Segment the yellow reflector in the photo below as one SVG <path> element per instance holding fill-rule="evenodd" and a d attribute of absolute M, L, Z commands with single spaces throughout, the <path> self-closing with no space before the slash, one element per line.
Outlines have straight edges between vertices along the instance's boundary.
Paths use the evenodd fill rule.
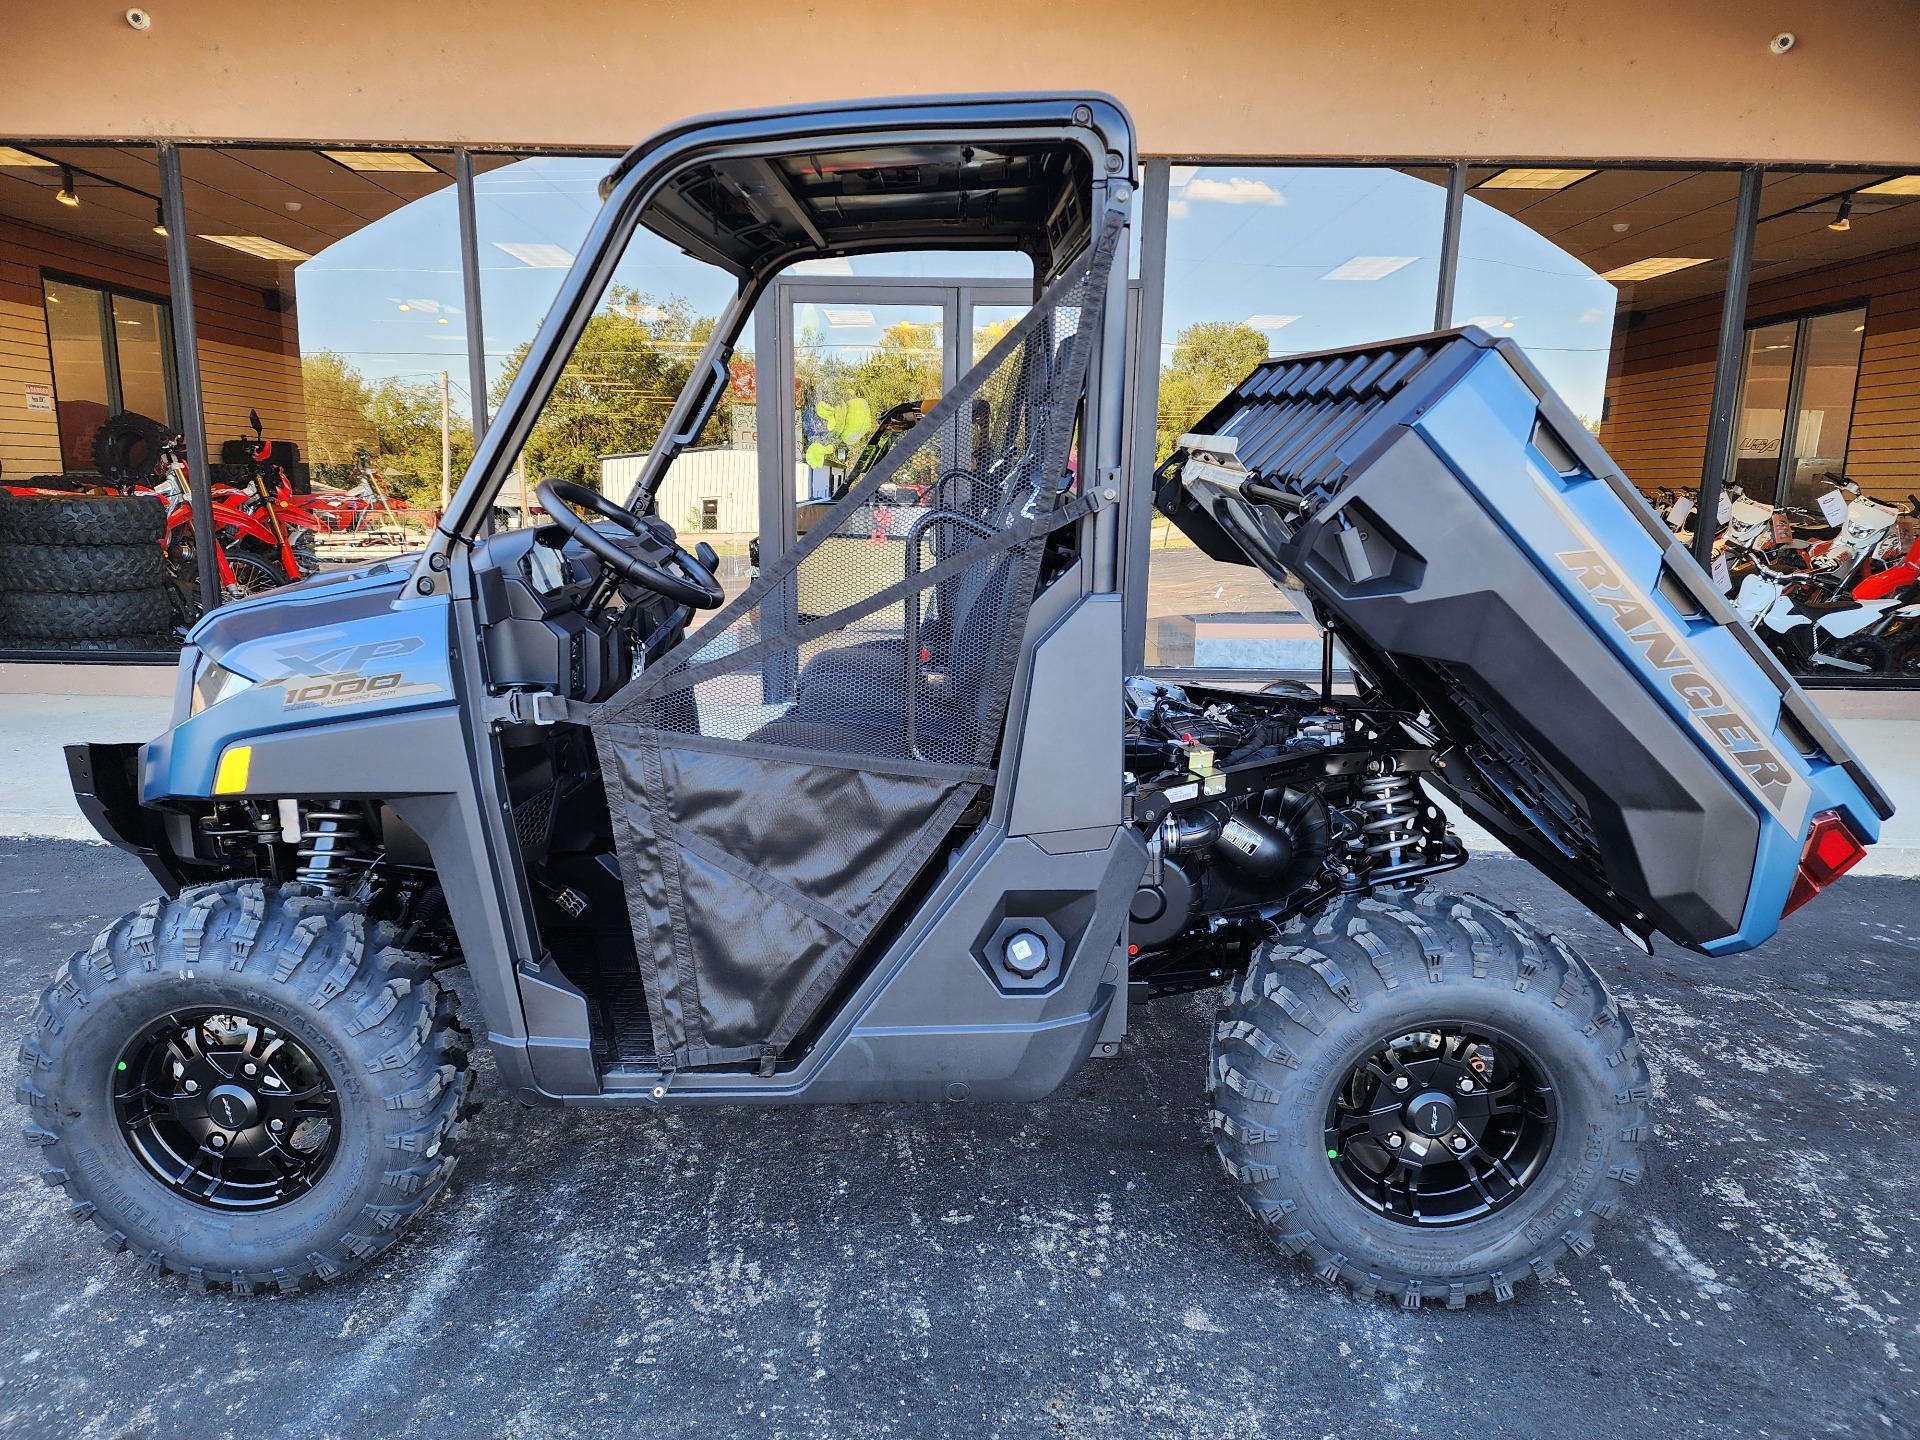
<path fill-rule="evenodd" d="M 251 746 L 230 747 L 222 754 L 217 767 L 213 788 L 214 794 L 228 794 L 244 792 L 248 783 L 251 754 Z"/>

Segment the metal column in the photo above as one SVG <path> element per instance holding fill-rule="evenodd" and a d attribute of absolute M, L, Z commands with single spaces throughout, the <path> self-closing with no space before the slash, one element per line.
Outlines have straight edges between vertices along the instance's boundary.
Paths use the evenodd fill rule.
<path fill-rule="evenodd" d="M 1123 661 L 1127 673 L 1136 673 L 1143 665 L 1151 543 L 1152 477 L 1157 457 L 1157 432 L 1171 162 L 1163 157 L 1146 159 L 1137 215 L 1140 228 L 1140 271 L 1135 352 L 1130 399 L 1129 467 L 1122 484 L 1122 567 L 1120 588 L 1124 598 Z"/>
<path fill-rule="evenodd" d="M 1696 513 L 1693 552 L 1704 569 L 1711 567 L 1721 489 L 1730 468 L 1736 418 L 1750 273 L 1759 213 L 1764 167 L 1755 165 L 1742 171 L 1724 295 L 1708 433 Z"/>
<path fill-rule="evenodd" d="M 1452 327 L 1461 233 L 1468 168 L 1466 160 L 1457 160 L 1451 165 L 1446 193 L 1434 329 L 1444 330 Z"/>
<path fill-rule="evenodd" d="M 166 250 L 177 386 L 192 509 L 193 538 L 202 610 L 216 609 L 222 597 L 218 563 L 207 442 L 188 247 L 188 224 L 185 212 L 179 155 L 176 145 L 162 141 L 158 146 L 162 215 L 166 231 Z"/>
<path fill-rule="evenodd" d="M 471 412 L 475 445 L 485 435 L 488 424 L 487 403 L 487 382 L 473 167 L 470 153 L 463 147 L 455 150 L 459 238 L 464 287 Z"/>

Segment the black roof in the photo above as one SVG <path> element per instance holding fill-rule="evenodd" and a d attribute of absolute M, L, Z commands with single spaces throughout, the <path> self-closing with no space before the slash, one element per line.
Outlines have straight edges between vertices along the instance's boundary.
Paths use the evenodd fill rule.
<path fill-rule="evenodd" d="M 1091 187 L 1099 144 L 1118 159 L 1119 174 L 1132 173 L 1131 124 L 1116 103 L 1098 95 L 972 97 L 891 101 L 712 117 L 691 121 L 650 139 L 623 158 L 607 179 L 609 189 L 637 166 L 667 174 L 647 205 L 641 223 L 696 256 L 746 277 L 804 258 L 912 248 L 1023 250 L 1043 275 L 1081 247 L 1089 231 Z"/>

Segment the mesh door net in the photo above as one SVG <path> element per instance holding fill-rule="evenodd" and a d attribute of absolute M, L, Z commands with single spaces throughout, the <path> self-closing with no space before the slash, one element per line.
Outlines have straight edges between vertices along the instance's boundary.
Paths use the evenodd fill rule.
<path fill-rule="evenodd" d="M 680 1067 L 775 1058 L 800 1030 L 975 795 L 992 783 L 1001 724 L 1047 534 L 1089 512 L 1068 468 L 1074 430 L 1120 230 L 1116 222 L 1007 335 L 842 499 L 726 609 L 592 716 L 637 946 L 662 1057 Z"/>

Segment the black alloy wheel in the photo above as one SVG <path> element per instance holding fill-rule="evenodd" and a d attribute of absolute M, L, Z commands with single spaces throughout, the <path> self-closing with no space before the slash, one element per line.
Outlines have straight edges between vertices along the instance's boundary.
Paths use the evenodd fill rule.
<path fill-rule="evenodd" d="M 308 1192 L 325 1172 L 336 1151 L 341 1127 L 340 1101 L 332 1080 L 308 1048 L 261 1019 L 233 1010 L 169 1012 L 142 1029 L 117 1059 L 113 1081 L 114 1107 L 120 1130 L 135 1157 L 171 1192 L 197 1204 L 221 1211 L 251 1211 L 282 1205 Z"/>
<path fill-rule="evenodd" d="M 1257 950 L 1223 997 L 1211 1040 L 1209 1124 L 1226 1174 L 1274 1242 L 1331 1282 L 1413 1307 L 1434 1299 L 1457 1309 L 1479 1294 L 1507 1301 L 1521 1282 L 1547 1280 L 1561 1259 L 1589 1253 L 1596 1226 L 1619 1215 L 1628 1191 L 1644 1179 L 1651 1079 L 1630 1024 L 1598 974 L 1563 941 L 1481 897 L 1411 886 L 1334 900 L 1319 915 L 1294 917 Z"/>
<path fill-rule="evenodd" d="M 1349 1071 L 1329 1107 L 1325 1132 L 1328 1159 L 1349 1194 L 1370 1210 L 1407 1226 L 1452 1227 L 1494 1213 L 1518 1199 L 1546 1165 L 1558 1124 L 1558 1102 L 1542 1067 L 1512 1039 L 1486 1027 L 1447 1022 L 1387 1040 Z"/>

